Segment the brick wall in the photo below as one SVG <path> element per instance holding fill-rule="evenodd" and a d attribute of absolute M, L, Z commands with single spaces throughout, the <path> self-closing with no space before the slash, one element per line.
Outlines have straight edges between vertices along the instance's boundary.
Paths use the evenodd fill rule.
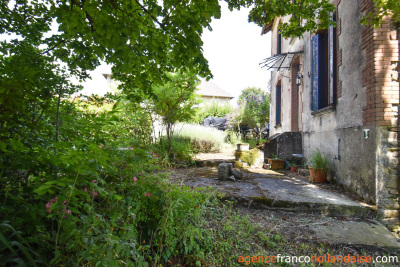
<path fill-rule="evenodd" d="M 386 17 L 384 21 L 378 29 L 374 29 L 368 26 L 365 27 L 362 33 L 362 49 L 365 50 L 366 58 L 366 62 L 365 67 L 362 72 L 362 86 L 367 88 L 367 101 L 363 111 L 363 122 L 364 126 L 376 125 L 379 126 L 391 126 L 393 117 L 397 116 L 394 107 L 397 107 L 399 103 L 399 83 L 395 78 L 397 73 L 396 66 L 398 66 L 399 56 L 399 41 L 396 32 L 390 29 L 390 19 Z M 372 10 L 373 6 L 371 0 L 360 0 L 361 11 L 366 13 Z"/>
<path fill-rule="evenodd" d="M 399 65 L 399 38 L 396 31 L 390 28 L 390 18 L 386 17 L 380 27 L 376 29 L 366 26 L 362 33 L 362 48 L 366 55 L 365 67 L 362 72 L 362 86 L 366 88 L 367 97 L 365 106 L 363 109 L 363 126 L 376 126 L 377 131 L 376 156 L 377 161 L 376 168 L 376 185 L 377 207 L 383 222 L 390 228 L 399 224 L 400 196 L 399 198 L 400 183 L 399 176 L 400 172 L 399 149 L 399 135 L 400 131 L 398 123 L 399 93 L 398 67 Z M 360 0 L 360 8 L 364 15 L 373 10 L 373 4 L 372 0 Z"/>

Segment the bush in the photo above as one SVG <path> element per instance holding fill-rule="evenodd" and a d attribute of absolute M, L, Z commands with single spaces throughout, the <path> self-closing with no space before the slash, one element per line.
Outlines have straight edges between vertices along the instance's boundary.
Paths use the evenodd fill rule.
<path fill-rule="evenodd" d="M 192 156 L 193 158 L 193 151 L 190 138 L 180 136 L 174 135 L 171 140 L 171 150 L 169 153 L 168 144 L 168 140 L 166 136 L 162 136 L 159 140 L 155 145 L 154 148 L 156 152 L 164 164 L 165 165 L 177 165 L 175 166 L 184 165 L 189 165 L 193 163 Z"/>
<path fill-rule="evenodd" d="M 226 142 L 232 145 L 235 145 L 242 142 L 241 134 L 238 132 L 234 131 L 230 129 L 229 129 L 227 130 L 226 131 L 227 135 L 225 141 L 226 139 Z"/>
<path fill-rule="evenodd" d="M 176 135 L 182 137 L 190 139 L 193 151 L 193 152 L 198 153 L 218 152 L 224 146 L 227 135 L 227 133 L 216 129 L 211 127 L 207 127 L 199 125 L 193 124 L 181 124 L 176 125 Z"/>
<path fill-rule="evenodd" d="M 248 151 L 241 151 L 240 153 L 240 157 L 241 161 L 242 161 L 248 164 L 249 166 L 254 165 L 255 161 L 260 157 L 260 154 L 258 148 L 254 148 Z"/>
<path fill-rule="evenodd" d="M 203 106 L 197 108 L 195 117 L 194 118 L 194 122 L 198 124 L 201 124 L 204 120 L 206 118 L 211 116 L 214 117 L 224 118 L 227 114 L 231 112 L 232 108 L 232 107 L 229 103 L 223 104 L 219 103 L 219 102 L 215 100 L 210 103 Z"/>

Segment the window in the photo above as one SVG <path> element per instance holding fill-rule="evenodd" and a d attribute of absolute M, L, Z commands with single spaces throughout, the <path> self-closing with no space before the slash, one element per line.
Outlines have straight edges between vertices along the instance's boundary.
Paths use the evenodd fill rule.
<path fill-rule="evenodd" d="M 274 124 L 279 125 L 281 124 L 281 86 L 280 84 L 276 86 L 276 123 Z"/>
<path fill-rule="evenodd" d="M 316 111 L 332 105 L 334 101 L 333 93 L 334 89 L 334 36 L 333 27 L 330 27 L 329 30 L 316 34 L 311 41 L 311 80 L 312 102 L 312 111 Z"/>
<path fill-rule="evenodd" d="M 282 40 L 281 31 L 282 30 L 278 29 L 277 45 L 277 54 L 281 54 L 282 52 Z"/>

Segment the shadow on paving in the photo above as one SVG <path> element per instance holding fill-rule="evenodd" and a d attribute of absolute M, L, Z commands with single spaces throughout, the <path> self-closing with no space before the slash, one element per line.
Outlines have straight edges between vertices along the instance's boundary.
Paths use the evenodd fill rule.
<path fill-rule="evenodd" d="M 286 229 L 289 232 L 300 227 L 302 231 L 310 230 L 319 240 L 323 240 L 331 244 L 347 244 L 367 246 L 376 246 L 393 249 L 400 249 L 397 239 L 380 223 L 375 218 L 375 213 L 372 206 L 356 200 L 353 196 L 347 193 L 337 186 L 328 184 L 321 185 L 308 183 L 308 180 L 292 173 L 267 170 L 260 168 L 251 168 L 243 170 L 244 178 L 240 181 L 221 181 L 217 179 L 218 171 L 216 167 L 201 167 L 186 169 L 178 169 L 171 172 L 171 182 L 189 186 L 193 188 L 200 187 L 212 187 L 220 193 L 224 194 L 223 199 L 234 201 L 248 211 L 265 210 L 287 213 L 298 216 L 316 216 L 324 219 L 323 223 L 317 221 L 317 225 L 312 219 L 309 223 L 302 225 L 293 225 Z"/>

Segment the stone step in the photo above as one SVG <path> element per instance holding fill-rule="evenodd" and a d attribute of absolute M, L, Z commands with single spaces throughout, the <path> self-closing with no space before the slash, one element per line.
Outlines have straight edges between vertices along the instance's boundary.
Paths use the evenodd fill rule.
<path fill-rule="evenodd" d="M 250 181 L 245 181 L 241 184 L 232 184 L 231 187 L 237 189 L 228 191 L 223 189 L 227 194 L 226 198 L 234 201 L 241 205 L 259 209 L 279 209 L 288 211 L 292 211 L 316 213 L 326 216 L 350 216 L 354 217 L 375 216 L 376 212 L 372 206 L 352 200 L 346 196 L 319 188 L 316 184 L 311 184 L 300 178 L 289 177 L 285 178 L 257 178 L 250 180 L 253 187 L 252 191 L 244 191 L 240 190 Z"/>
<path fill-rule="evenodd" d="M 235 159 L 215 159 L 213 160 L 195 160 L 195 166 L 200 167 L 218 167 L 219 164 L 224 163 L 232 163 L 232 165 L 235 161 Z"/>

